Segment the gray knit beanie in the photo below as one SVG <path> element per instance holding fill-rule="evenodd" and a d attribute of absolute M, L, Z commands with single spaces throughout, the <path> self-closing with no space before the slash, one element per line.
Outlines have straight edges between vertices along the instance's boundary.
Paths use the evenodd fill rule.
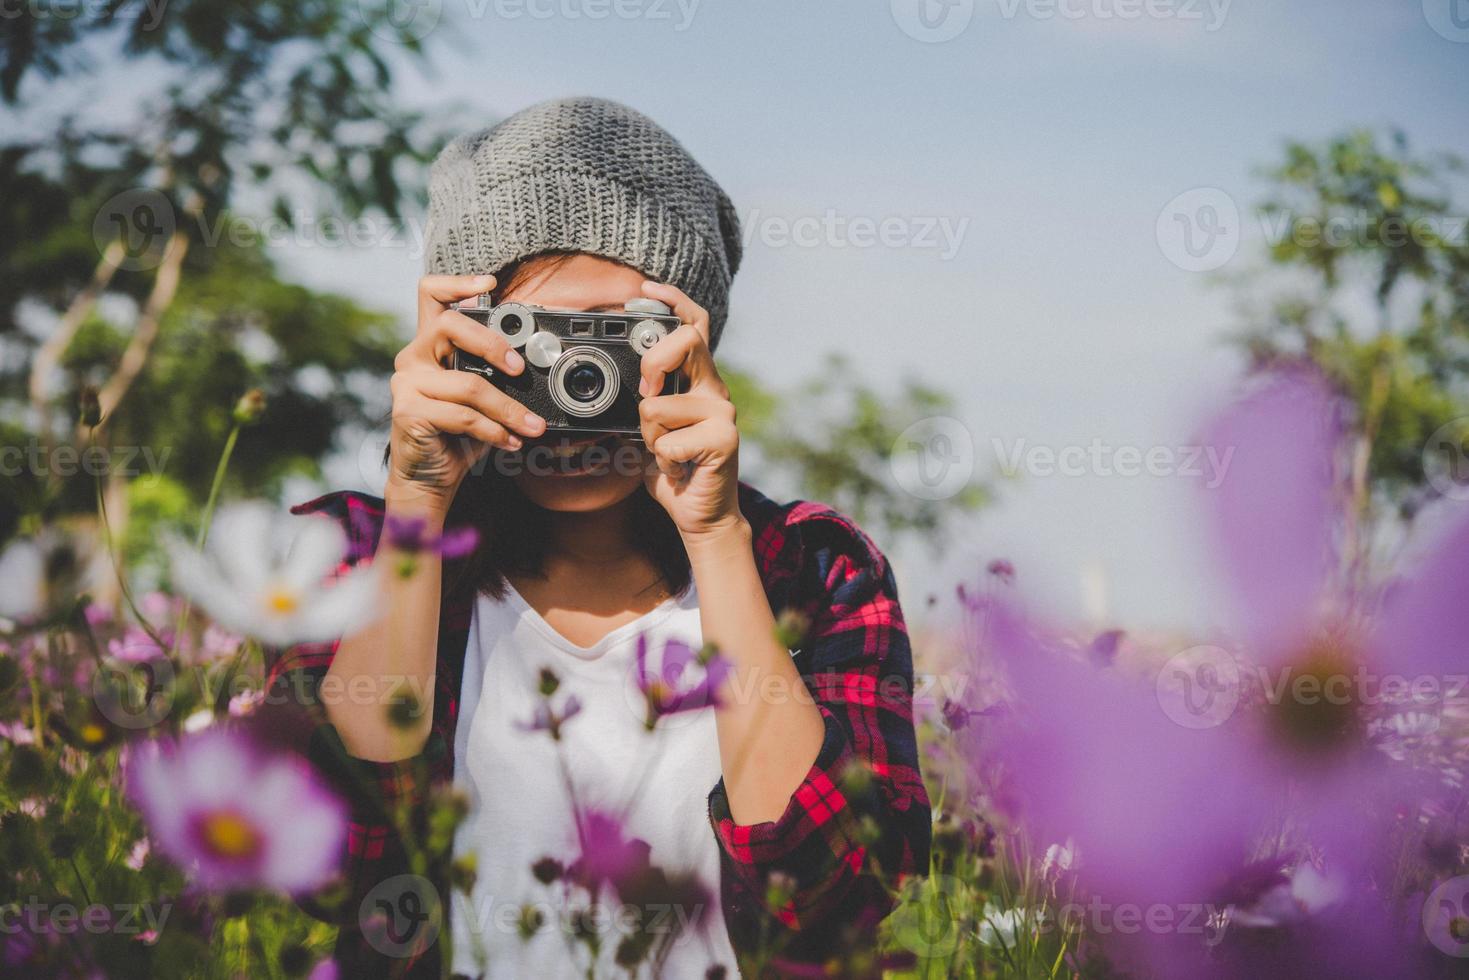
<path fill-rule="evenodd" d="M 495 273 L 514 261 L 555 249 L 585 252 L 624 262 L 652 279 L 677 285 L 711 314 L 711 346 L 717 343 L 727 316 L 729 287 L 742 253 L 739 222 L 728 196 L 672 136 L 642 114 L 613 101 L 585 97 L 539 103 L 490 128 L 457 138 L 445 147 L 431 169 L 425 269 L 430 275 Z"/>

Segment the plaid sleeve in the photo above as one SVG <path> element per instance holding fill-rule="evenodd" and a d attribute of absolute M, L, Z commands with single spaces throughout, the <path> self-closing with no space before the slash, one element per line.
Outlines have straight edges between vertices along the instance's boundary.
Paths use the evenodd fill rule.
<path fill-rule="evenodd" d="M 442 731 L 433 729 L 423 751 L 411 758 L 386 763 L 351 757 L 322 705 L 320 688 L 340 642 L 299 644 L 278 653 L 267 678 L 266 706 L 259 721 L 268 736 L 303 754 L 348 803 L 348 831 L 340 866 L 348 892 L 337 914 L 314 898 L 301 903 L 313 914 L 332 920 L 354 919 L 361 897 L 377 883 L 406 865 L 398 828 L 418 826 L 430 792 L 452 764 Z M 338 520 L 347 532 L 349 550 L 337 573 L 372 560 L 384 513 L 377 499 L 357 494 L 331 494 L 292 509 L 296 514 L 321 513 Z"/>
<path fill-rule="evenodd" d="M 891 886 L 904 876 L 927 869 L 932 816 L 919 769 L 912 705 L 912 657 L 892 573 L 883 555 L 847 517 L 820 505 L 800 503 L 771 512 L 763 499 L 745 506 L 755 532 L 755 551 L 774 609 L 799 614 L 809 625 L 795 660 L 825 722 L 825 739 L 815 762 L 779 819 L 750 826 L 734 822 L 722 781 L 710 795 L 710 814 L 724 857 L 726 902 L 743 921 L 732 926 L 746 936 L 783 934 L 785 955 L 824 957 L 851 938 L 841 936 L 841 925 L 871 921 L 891 910 Z"/>

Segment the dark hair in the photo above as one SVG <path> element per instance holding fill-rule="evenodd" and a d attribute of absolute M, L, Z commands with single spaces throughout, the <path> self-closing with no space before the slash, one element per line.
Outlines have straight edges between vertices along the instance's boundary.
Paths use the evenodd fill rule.
<path fill-rule="evenodd" d="M 453 500 L 447 522 L 449 527 L 474 526 L 480 533 L 480 546 L 458 565 L 452 585 L 473 582 L 477 590 L 498 599 L 505 596 L 508 573 L 535 577 L 544 573 L 551 514 L 527 498 L 512 478 L 501 471 L 494 458 L 502 451 L 492 448 L 464 479 Z M 639 484 L 631 498 L 632 541 L 652 563 L 673 596 L 685 594 L 691 582 L 691 570 L 682 539 L 667 512 Z M 555 250 L 520 259 L 497 272 L 496 300 L 534 278 L 553 272 L 579 253 Z"/>

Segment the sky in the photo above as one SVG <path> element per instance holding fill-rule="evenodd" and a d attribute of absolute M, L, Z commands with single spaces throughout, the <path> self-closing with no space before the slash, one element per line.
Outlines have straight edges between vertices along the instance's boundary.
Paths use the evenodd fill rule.
<path fill-rule="evenodd" d="M 997 483 L 997 502 L 959 525 L 938 557 L 914 545 L 891 548 L 909 605 L 1003 556 L 1013 561 L 1027 590 L 1063 617 L 1200 629 L 1227 619 L 1201 535 L 1198 481 L 1186 474 L 1125 476 L 1112 450 L 1127 446 L 1187 471 L 1190 436 L 1238 378 L 1240 359 L 1227 343 L 1239 296 L 1228 282 L 1261 264 L 1266 234 L 1255 211 L 1264 191 L 1259 169 L 1279 159 L 1286 140 L 1320 141 L 1353 127 L 1402 128 L 1418 150 L 1469 153 L 1469 2 L 1461 0 L 802 0 L 426 0 L 394 8 L 424 34 L 428 64 L 401 59 L 397 93 L 405 103 L 443 115 L 452 129 L 473 130 L 541 99 L 588 93 L 620 100 L 644 111 L 677 136 L 729 192 L 746 225 L 746 250 L 720 355 L 779 387 L 795 384 L 838 347 L 868 381 L 914 376 L 955 396 L 956 438 L 972 447 L 973 480 Z M 276 249 L 286 275 L 410 317 L 421 255 L 409 237 L 361 249 L 285 243 Z M 1078 476 L 1046 472 L 1044 452 L 1101 448 Z M 362 478 L 350 452 L 331 471 L 340 483 Z M 1007 478 L 1001 465 L 1018 457 L 1022 472 Z"/>

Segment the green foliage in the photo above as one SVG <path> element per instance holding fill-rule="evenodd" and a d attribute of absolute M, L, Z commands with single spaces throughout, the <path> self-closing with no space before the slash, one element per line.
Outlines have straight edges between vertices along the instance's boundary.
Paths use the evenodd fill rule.
<path fill-rule="evenodd" d="M 1438 427 L 1469 413 L 1469 244 L 1465 235 L 1465 199 L 1454 197 L 1463 163 L 1452 156 L 1418 157 L 1400 133 L 1385 139 L 1361 130 L 1318 145 L 1288 144 L 1283 163 L 1267 172 L 1274 189 L 1260 210 L 1274 232 L 1270 257 L 1275 268 L 1289 274 L 1288 285 L 1272 292 L 1267 309 L 1252 311 L 1241 338 L 1256 367 L 1304 357 L 1324 370 L 1356 407 L 1352 423 L 1369 462 L 1357 504 L 1363 512 L 1383 506 L 1408 519 L 1438 493 L 1425 472 L 1425 447 Z"/>
<path fill-rule="evenodd" d="M 833 355 L 824 366 L 791 392 L 771 392 L 748 371 L 722 369 L 739 412 L 739 426 L 755 477 L 793 486 L 796 493 L 835 506 L 885 538 L 911 533 L 937 547 L 951 521 L 982 506 L 988 499 L 988 490 L 973 484 L 950 499 L 933 501 L 916 498 L 897 485 L 889 465 L 904 430 L 920 419 L 952 413 L 950 396 L 909 378 L 895 397 L 884 394 L 854 372 L 841 356 Z"/>

